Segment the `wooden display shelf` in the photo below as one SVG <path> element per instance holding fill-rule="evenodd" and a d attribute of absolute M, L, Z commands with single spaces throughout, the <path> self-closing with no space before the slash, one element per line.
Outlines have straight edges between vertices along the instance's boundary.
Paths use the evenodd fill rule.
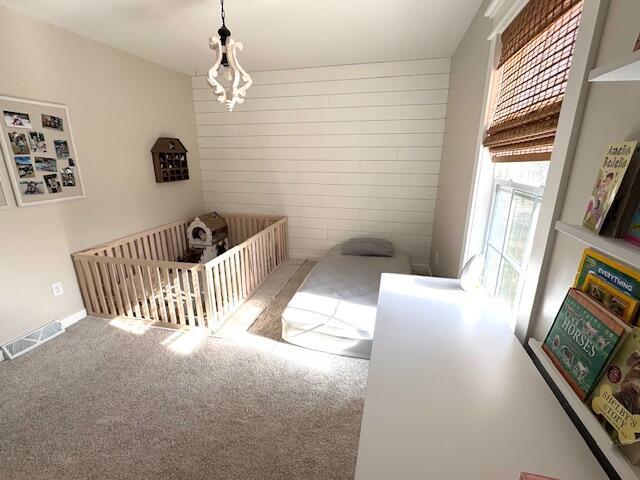
<path fill-rule="evenodd" d="M 637 50 L 628 56 L 594 69 L 589 73 L 589 82 L 633 81 L 640 81 L 640 50 Z"/>
<path fill-rule="evenodd" d="M 544 376 L 554 384 L 558 393 L 563 397 L 569 407 L 587 431 L 604 456 L 622 480 L 640 480 L 640 466 L 635 466 L 631 464 L 621 450 L 615 446 L 611 438 L 585 403 L 580 400 L 543 350 L 541 341 L 529 339 L 528 345 L 544 371 Z"/>
<path fill-rule="evenodd" d="M 555 225 L 556 230 L 575 239 L 588 246 L 590 246 L 601 252 L 617 259 L 636 269 L 640 269 L 640 249 L 621 239 L 601 236 L 592 232 L 580 225 L 572 225 L 562 221 L 557 221 Z"/>

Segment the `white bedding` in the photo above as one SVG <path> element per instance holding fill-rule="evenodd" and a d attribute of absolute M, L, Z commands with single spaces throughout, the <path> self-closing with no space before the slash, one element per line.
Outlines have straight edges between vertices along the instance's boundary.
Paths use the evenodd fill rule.
<path fill-rule="evenodd" d="M 330 250 L 317 264 L 291 300 L 282 314 L 283 339 L 290 343 L 322 351 L 364 358 L 369 358 L 374 330 L 380 277 L 382 273 L 392 273 L 411 274 L 410 259 L 407 254 L 396 250 L 392 257 L 380 257 L 340 255 L 341 244 Z"/>

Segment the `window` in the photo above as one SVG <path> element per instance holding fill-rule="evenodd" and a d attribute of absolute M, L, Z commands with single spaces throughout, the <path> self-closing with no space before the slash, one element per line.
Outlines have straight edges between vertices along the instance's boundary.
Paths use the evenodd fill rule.
<path fill-rule="evenodd" d="M 471 218 L 466 255 L 482 252 L 485 257 L 482 284 L 487 293 L 495 299 L 514 326 L 526 275 L 526 271 L 542 201 L 547 172 L 567 83 L 583 6 L 582 0 L 530 0 L 500 36 L 501 44 L 497 68 L 494 73 L 487 117 L 488 123 L 483 142 L 484 147 L 474 194 L 473 217 Z"/>
<path fill-rule="evenodd" d="M 482 283 L 486 292 L 497 300 L 505 314 L 512 312 L 519 302 L 524 276 L 542 199 L 548 164 L 544 162 L 521 164 L 500 164 L 495 166 L 490 214 L 483 249 L 485 260 Z"/>

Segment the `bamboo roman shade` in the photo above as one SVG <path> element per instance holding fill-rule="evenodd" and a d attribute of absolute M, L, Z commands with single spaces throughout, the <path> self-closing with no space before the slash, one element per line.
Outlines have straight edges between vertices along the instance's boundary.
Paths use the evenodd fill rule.
<path fill-rule="evenodd" d="M 582 9 L 582 0 L 531 0 L 502 34 L 502 48 L 498 68 L 498 88 L 492 120 L 486 133 L 484 145 L 489 148 L 493 162 L 535 161 L 550 160 L 562 102 L 564 96 Z"/>

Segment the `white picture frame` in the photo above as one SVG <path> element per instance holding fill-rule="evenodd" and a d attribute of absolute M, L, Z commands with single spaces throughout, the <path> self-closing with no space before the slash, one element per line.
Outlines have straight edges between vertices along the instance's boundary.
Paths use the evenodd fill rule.
<path fill-rule="evenodd" d="M 79 159 L 68 109 L 66 105 L 0 95 L 0 142 L 9 178 L 18 208 L 85 198 Z"/>

